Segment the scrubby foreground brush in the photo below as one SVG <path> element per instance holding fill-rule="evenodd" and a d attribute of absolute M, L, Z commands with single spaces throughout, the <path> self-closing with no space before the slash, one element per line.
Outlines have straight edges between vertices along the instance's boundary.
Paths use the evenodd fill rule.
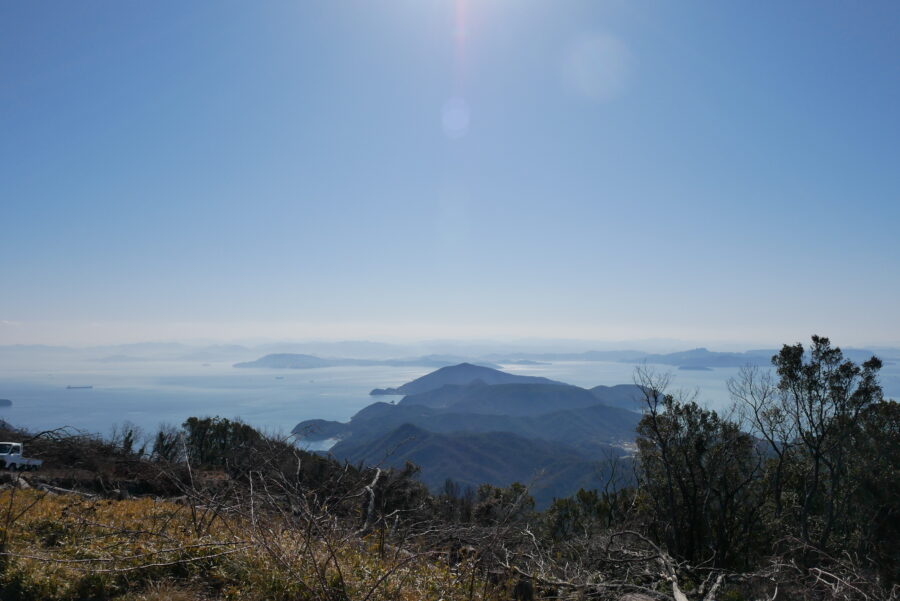
<path fill-rule="evenodd" d="M 106 440 L 61 430 L 36 434 L 0 429 L 2 439 L 24 441 L 45 461 L 46 471 L 27 474 L 7 473 L 0 476 L 0 597 L 4 600 L 205 600 L 234 599 L 299 601 L 604 599 L 623 601 L 879 600 L 900 598 L 898 540 L 900 512 L 900 407 L 883 397 L 877 380 L 878 358 L 854 365 L 824 338 L 814 337 L 812 347 L 786 346 L 773 359 L 773 374 L 748 368 L 731 386 L 737 410 L 726 418 L 666 391 L 667 378 L 639 371 L 646 408 L 637 430 L 637 454 L 628 479 L 610 469 L 595 490 L 584 490 L 537 513 L 525 484 L 462 490 L 451 480 L 439 491 L 430 491 L 416 479 L 416 468 L 388 469 L 350 465 L 298 450 L 286 441 L 263 435 L 243 423 L 220 418 L 191 418 L 179 429 L 163 429 L 141 446 L 139 435 L 127 427 Z"/>

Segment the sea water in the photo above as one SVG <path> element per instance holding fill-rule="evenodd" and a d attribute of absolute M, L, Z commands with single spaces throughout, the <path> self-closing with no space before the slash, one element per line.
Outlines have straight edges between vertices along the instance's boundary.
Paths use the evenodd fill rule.
<path fill-rule="evenodd" d="M 36 431 L 66 426 L 91 433 L 108 434 L 114 426 L 129 422 L 152 434 L 162 424 L 180 425 L 189 416 L 218 416 L 240 419 L 266 432 L 287 434 L 299 421 L 316 418 L 345 421 L 373 401 L 388 401 L 399 397 L 371 397 L 370 389 L 397 386 L 434 370 L 428 367 L 390 367 L 386 366 L 338 367 L 299 370 L 234 368 L 230 363 L 199 363 L 180 361 L 147 361 L 131 363 L 106 364 L 85 362 L 56 363 L 34 367 L 0 365 L 0 399 L 12 400 L 11 407 L 0 407 L 0 418 L 14 425 Z M 566 361 L 537 365 L 506 365 L 501 368 L 512 373 L 541 376 L 584 387 L 633 383 L 634 363 Z M 656 372 L 672 374 L 672 390 L 697 391 L 697 400 L 711 409 L 725 410 L 730 403 L 726 382 L 738 373 L 737 368 L 716 368 L 709 371 L 687 371 L 660 365 L 649 365 Z M 887 397 L 900 398 L 900 368 L 891 362 L 882 370 L 881 379 Z M 66 386 L 93 386 L 89 389 L 67 389 Z"/>
<path fill-rule="evenodd" d="M 130 422 L 151 433 L 162 424 L 180 425 L 189 416 L 217 416 L 237 418 L 268 432 L 287 434 L 301 420 L 312 418 L 345 420 L 374 400 L 368 393 L 372 388 L 394 386 L 428 373 L 429 367 L 338 367 L 301 370 L 239 369 L 227 364 L 146 361 L 138 363 L 100 364 L 74 363 L 50 369 L 0 369 L 0 398 L 12 400 L 12 407 L 0 407 L 0 418 L 16 426 L 34 430 L 44 430 L 65 426 L 89 432 L 107 434 L 114 425 Z M 89 386 L 93 388 L 70 388 L 66 386 Z"/>

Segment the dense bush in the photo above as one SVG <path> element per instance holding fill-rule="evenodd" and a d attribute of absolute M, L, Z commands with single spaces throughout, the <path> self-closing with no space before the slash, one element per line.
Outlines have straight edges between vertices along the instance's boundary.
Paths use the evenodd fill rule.
<path fill-rule="evenodd" d="M 786 345 L 772 359 L 775 375 L 748 367 L 729 385 L 739 410 L 731 420 L 665 392 L 666 379 L 643 373 L 646 410 L 638 429 L 639 489 L 644 531 L 676 557 L 692 563 L 709 563 L 715 567 L 747 570 L 760 566 L 772 556 L 772 549 L 801 566 L 813 566 L 824 557 L 848 557 L 863 569 L 877 571 L 886 585 L 898 584 L 898 519 L 900 512 L 900 411 L 896 402 L 884 400 L 877 378 L 882 361 L 874 357 L 857 366 L 826 338 L 814 336 L 808 351 L 801 345 Z"/>

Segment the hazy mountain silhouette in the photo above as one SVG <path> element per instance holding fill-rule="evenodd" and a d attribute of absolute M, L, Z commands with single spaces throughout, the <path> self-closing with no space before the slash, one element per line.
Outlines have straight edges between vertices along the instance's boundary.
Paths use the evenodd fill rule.
<path fill-rule="evenodd" d="M 465 386 L 478 382 L 489 385 L 520 383 L 547 384 L 559 385 L 563 383 L 541 377 L 516 375 L 503 372 L 493 368 L 469 363 L 462 363 L 457 365 L 449 366 L 440 369 L 395 388 L 379 389 L 372 390 L 370 394 L 375 395 L 408 395 L 431 391 L 447 385 Z"/>
<path fill-rule="evenodd" d="M 437 489 L 449 478 L 464 486 L 476 487 L 483 483 L 504 486 L 516 481 L 526 483 L 538 506 L 547 506 L 553 498 L 571 495 L 582 487 L 596 487 L 602 483 L 602 473 L 607 459 L 621 457 L 625 453 L 613 447 L 605 447 L 607 454 L 589 455 L 557 442 L 526 438 L 510 432 L 466 433 L 444 434 L 431 432 L 411 424 L 403 424 L 380 437 L 363 441 L 342 441 L 331 450 L 334 455 L 351 463 L 366 463 L 392 467 L 402 467 L 409 461 L 421 467 L 420 480 L 432 489 Z"/>
<path fill-rule="evenodd" d="M 550 496 L 570 494 L 596 477 L 599 461 L 622 456 L 635 436 L 641 390 L 635 385 L 599 386 L 590 390 L 550 380 L 514 375 L 470 363 L 442 368 L 393 390 L 410 392 L 397 403 L 376 402 L 357 412 L 348 423 L 311 419 L 298 424 L 293 431 L 306 440 L 340 439 L 330 452 L 337 458 L 355 463 L 401 466 L 408 460 L 420 466 L 422 481 L 435 488 L 449 478 L 464 484 L 504 485 L 517 480 L 534 482 L 533 493 L 539 502 L 549 501 Z"/>
<path fill-rule="evenodd" d="M 437 367 L 447 366 L 460 361 L 459 357 L 435 355 L 403 359 L 367 359 L 345 358 L 324 358 L 312 355 L 291 353 L 273 353 L 252 361 L 236 363 L 233 367 L 238 368 L 300 369 L 306 369 L 347 366 L 414 366 Z"/>

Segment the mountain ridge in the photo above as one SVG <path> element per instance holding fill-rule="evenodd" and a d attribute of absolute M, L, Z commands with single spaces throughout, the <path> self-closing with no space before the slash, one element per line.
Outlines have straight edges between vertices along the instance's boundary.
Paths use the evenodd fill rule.
<path fill-rule="evenodd" d="M 587 389 L 543 378 L 520 376 L 466 363 L 439 369 L 390 391 L 409 391 L 399 402 L 374 402 L 357 412 L 349 421 L 307 420 L 299 423 L 292 431 L 304 440 L 338 439 L 329 453 L 341 461 L 401 467 L 409 460 L 421 467 L 420 479 L 433 489 L 449 478 L 463 484 L 477 485 L 483 483 L 503 486 L 515 481 L 535 481 L 534 496 L 539 503 L 546 503 L 554 496 L 566 496 L 589 484 L 601 461 L 619 460 L 633 450 L 636 426 L 641 418 L 638 401 L 644 393 L 637 385 L 599 386 Z"/>
<path fill-rule="evenodd" d="M 468 385 L 479 380 L 488 385 L 518 383 L 534 383 L 562 385 L 563 383 L 537 376 L 526 376 L 506 373 L 491 367 L 464 362 L 456 365 L 446 366 L 395 388 L 373 389 L 369 395 L 406 395 L 427 392 L 448 385 Z"/>

